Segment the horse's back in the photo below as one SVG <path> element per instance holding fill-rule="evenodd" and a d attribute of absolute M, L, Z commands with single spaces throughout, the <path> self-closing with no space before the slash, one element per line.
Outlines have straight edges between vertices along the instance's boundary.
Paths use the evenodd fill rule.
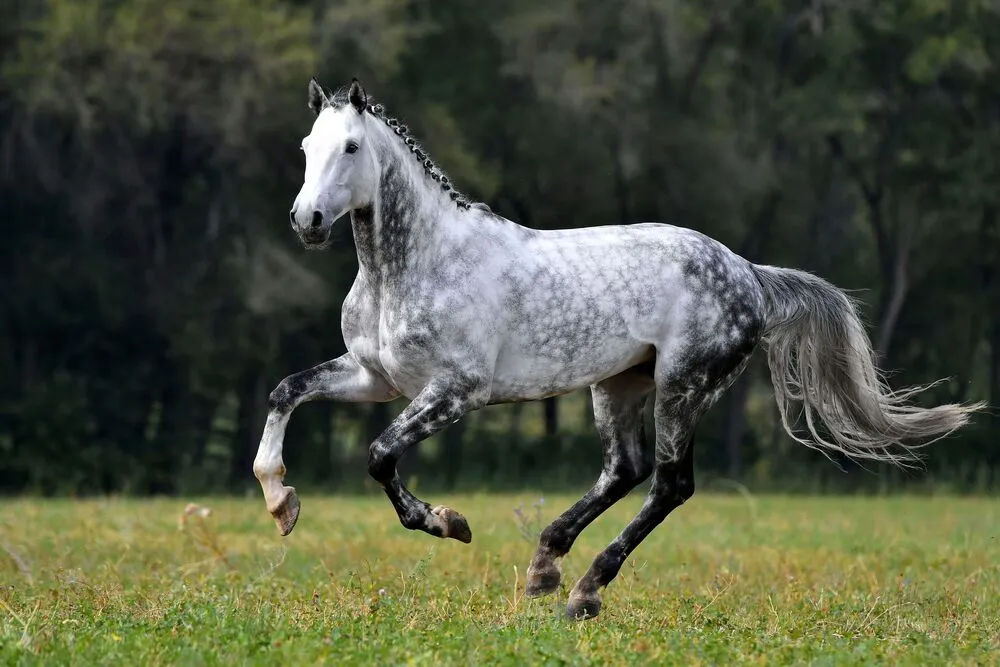
<path fill-rule="evenodd" d="M 643 223 L 634 225 L 539 231 L 530 236 L 501 278 L 508 295 L 503 314 L 507 327 L 495 374 L 495 393 L 500 399 L 533 390 L 531 398 L 568 391 L 586 386 L 666 351 L 674 353 L 697 340 L 724 345 L 740 316 L 752 327 L 763 307 L 759 286 L 747 262 L 720 243 L 694 230 L 662 223 Z"/>

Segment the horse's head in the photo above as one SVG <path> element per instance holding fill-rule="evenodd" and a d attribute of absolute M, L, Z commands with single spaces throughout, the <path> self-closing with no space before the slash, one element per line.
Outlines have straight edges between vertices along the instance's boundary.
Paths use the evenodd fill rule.
<path fill-rule="evenodd" d="M 307 247 L 320 248 L 327 244 L 334 221 L 350 211 L 370 205 L 375 197 L 378 180 L 377 162 L 371 139 L 366 133 L 371 119 L 366 117 L 367 94 L 355 79 L 348 92 L 346 101 L 336 100 L 325 92 L 314 78 L 309 85 L 309 108 L 317 115 L 310 134 L 303 139 L 301 148 L 306 158 L 304 181 L 290 211 L 290 219 L 293 228 Z"/>

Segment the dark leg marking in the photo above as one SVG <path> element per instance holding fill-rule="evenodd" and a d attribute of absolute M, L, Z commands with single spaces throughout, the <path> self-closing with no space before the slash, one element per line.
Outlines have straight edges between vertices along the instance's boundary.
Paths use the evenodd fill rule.
<path fill-rule="evenodd" d="M 466 520 L 461 514 L 443 506 L 432 507 L 412 494 L 399 479 L 396 467 L 399 460 L 411 446 L 451 424 L 468 412 L 482 407 L 485 401 L 476 383 L 465 381 L 434 382 L 422 391 L 377 439 L 370 447 L 368 467 L 369 474 L 382 485 L 403 526 L 412 530 L 421 530 L 437 537 L 449 537 L 467 543 L 471 542 L 471 531 Z"/>
<path fill-rule="evenodd" d="M 571 619 L 595 618 L 599 613 L 602 604 L 599 589 L 608 585 L 617 575 L 628 556 L 655 527 L 662 523 L 669 513 L 689 499 L 694 492 L 693 447 L 690 438 L 684 447 L 685 452 L 682 459 L 675 463 L 656 463 L 651 488 L 643 507 L 638 514 L 609 546 L 595 558 L 587 572 L 576 584 L 570 594 L 567 613 Z"/>
<path fill-rule="evenodd" d="M 749 353 L 740 352 L 732 355 L 726 362 L 715 366 L 718 374 L 697 373 L 702 364 L 666 378 L 657 377 L 657 392 L 654 410 L 656 429 L 655 467 L 651 487 L 643 506 L 637 515 L 608 547 L 595 558 L 587 572 L 575 585 L 570 594 L 566 615 L 572 619 L 595 618 L 601 609 L 600 588 L 605 587 L 616 577 L 627 558 L 638 546 L 671 512 L 689 499 L 695 491 L 693 460 L 693 438 L 696 425 L 701 417 L 744 369 L 749 359 Z M 701 379 L 692 383 L 692 377 Z"/>
<path fill-rule="evenodd" d="M 595 424 L 604 446 L 603 469 L 595 485 L 575 504 L 542 531 L 537 550 L 527 570 L 526 595 L 534 597 L 556 591 L 560 583 L 561 573 L 556 560 L 566 555 L 582 531 L 602 513 L 648 477 L 653 469 L 646 447 L 643 420 L 643 409 L 648 395 L 655 388 L 650 367 L 643 370 L 633 369 L 591 386 Z"/>

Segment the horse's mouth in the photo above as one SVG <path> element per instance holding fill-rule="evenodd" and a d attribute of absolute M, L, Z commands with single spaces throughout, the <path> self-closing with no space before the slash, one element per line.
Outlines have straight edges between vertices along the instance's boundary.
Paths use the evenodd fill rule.
<path fill-rule="evenodd" d="M 306 249 L 311 250 L 321 250 L 329 246 L 331 237 L 331 230 L 328 228 L 324 230 L 310 230 L 300 234 L 300 239 Z"/>

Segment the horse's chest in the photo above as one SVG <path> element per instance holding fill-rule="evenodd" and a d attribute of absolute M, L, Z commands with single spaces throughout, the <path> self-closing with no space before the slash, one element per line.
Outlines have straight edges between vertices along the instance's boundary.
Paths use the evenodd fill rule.
<path fill-rule="evenodd" d="M 360 364 L 376 372 L 391 382 L 381 362 L 383 343 L 381 313 L 377 302 L 367 290 L 358 288 L 357 283 L 345 301 L 342 312 L 342 329 L 347 347 Z"/>
<path fill-rule="evenodd" d="M 363 342 L 367 353 L 365 363 L 378 370 L 381 375 L 405 396 L 412 398 L 433 380 L 456 367 L 470 371 L 479 366 L 479 357 L 475 354 L 477 349 L 469 340 L 477 339 L 482 323 L 470 322 L 463 312 L 461 305 L 470 302 L 467 298 L 449 298 L 439 290 L 435 293 L 407 293 L 404 299 L 383 299 L 375 308 L 374 318 L 366 318 L 366 326 L 359 328 L 358 343 Z"/>
<path fill-rule="evenodd" d="M 429 327 L 411 322 L 400 322 L 383 328 L 380 332 L 378 358 L 387 378 L 406 395 L 415 395 L 433 378 L 441 350 L 440 342 Z"/>

